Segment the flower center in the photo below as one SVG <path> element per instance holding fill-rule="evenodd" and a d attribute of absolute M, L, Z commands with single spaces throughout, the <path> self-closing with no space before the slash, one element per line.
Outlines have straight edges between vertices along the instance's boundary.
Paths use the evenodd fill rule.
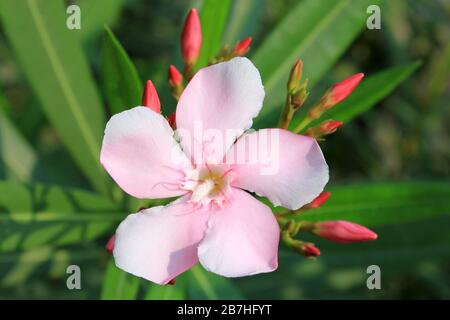
<path fill-rule="evenodd" d="M 197 203 L 207 204 L 213 201 L 216 203 L 221 204 L 226 199 L 230 189 L 231 173 L 232 170 L 222 165 L 207 165 L 207 164 L 186 172 L 186 180 L 184 184 L 184 189 L 192 191 L 192 196 L 191 200 Z"/>

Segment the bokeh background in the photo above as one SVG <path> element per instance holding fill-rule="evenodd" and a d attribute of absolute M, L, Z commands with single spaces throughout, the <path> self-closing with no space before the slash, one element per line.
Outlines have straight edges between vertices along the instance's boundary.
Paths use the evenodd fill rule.
<path fill-rule="evenodd" d="M 33 62 L 23 54 L 20 42 L 28 41 L 26 33 L 16 33 L 7 16 L 14 8 L 13 0 L 0 0 L 0 180 L 0 279 L 0 299 L 62 299 L 138 298 L 237 298 L 314 299 L 399 299 L 450 298 L 450 222 L 449 218 L 450 122 L 450 0 L 405 0 L 385 1 L 381 6 L 382 30 L 369 30 L 363 27 L 342 51 L 312 89 L 311 100 L 317 98 L 333 83 L 362 70 L 368 77 L 387 68 L 406 65 L 419 61 L 420 65 L 371 108 L 341 128 L 321 145 L 331 169 L 331 186 L 350 186 L 337 200 L 344 215 L 350 202 L 358 201 L 358 185 L 401 182 L 402 192 L 416 190 L 422 202 L 403 201 L 389 208 L 389 215 L 406 217 L 418 205 L 426 212 L 422 218 L 413 217 L 394 224 L 375 223 L 373 228 L 379 235 L 379 240 L 369 243 L 342 246 L 311 238 L 322 250 L 322 256 L 314 261 L 281 248 L 279 270 L 274 273 L 229 281 L 206 273 L 199 267 L 179 279 L 177 285 L 168 289 L 151 286 L 143 281 L 112 272 L 110 256 L 103 247 L 119 221 L 109 221 L 97 235 L 79 242 L 71 241 L 57 243 L 49 225 L 50 234 L 43 241 L 39 231 L 39 219 L 10 222 L 12 216 L 26 212 L 14 212 L 14 203 L 24 201 L 13 196 L 22 192 L 22 188 L 11 187 L 6 182 L 25 183 L 27 190 L 35 190 L 35 183 L 94 192 L 95 188 L 80 168 L 54 124 L 55 118 L 64 117 L 65 105 L 51 117 L 40 88 L 27 70 Z M 165 110 L 173 110 L 175 106 L 167 85 L 167 67 L 172 63 L 181 67 L 179 52 L 179 37 L 186 11 L 193 7 L 202 8 L 202 1 L 136 0 L 81 0 L 64 2 L 65 7 L 73 2 L 81 7 L 81 30 L 72 31 L 86 59 L 107 118 L 111 115 L 102 65 L 105 38 L 104 23 L 109 26 L 135 65 L 141 80 L 152 79 L 159 91 Z M 291 0 L 243 0 L 231 2 L 221 43 L 231 45 L 247 36 L 253 36 L 253 41 L 249 57 L 253 56 L 282 21 L 305 1 Z M 82 272 L 82 290 L 67 290 L 66 285 L 66 267 L 70 264 L 80 265 Z M 382 290 L 368 290 L 366 286 L 366 267 L 372 264 L 380 265 L 382 273 Z M 105 282 L 113 286 L 122 280 L 124 293 L 105 294 Z M 26 207 L 33 213 L 50 203 L 43 198 Z M 32 167 L 33 171 L 17 176 L 7 167 L 11 162 L 19 167 L 19 171 Z M 388 186 L 379 193 L 395 199 L 398 189 Z M 320 65 L 321 61 L 314 61 L 315 54 L 308 54 L 306 59 L 301 54 L 305 65 Z M 16 231 L 24 233 L 22 245 L 11 245 Z M 348 18 L 345 13 L 335 18 L 336 30 Z M 372 210 L 383 210 L 383 203 L 371 200 Z M 308 12 L 301 12 L 296 19 L 307 19 Z M 81 194 L 80 201 L 98 201 Z M 43 11 L 43 16 L 50 20 L 53 11 Z M 61 208 L 71 212 L 68 204 L 61 200 Z M 33 197 L 39 198 L 46 191 L 38 189 Z M 75 74 L 77 67 L 62 65 Z M 25 55 L 33 56 L 35 52 L 31 46 Z M 36 53 L 35 65 L 41 64 L 41 57 Z M 67 228 L 57 231 L 63 234 L 73 232 Z M 46 80 L 45 68 L 41 71 L 44 84 Z M 351 1 L 343 1 L 347 7 L 353 5 Z M 76 145 L 77 134 L 70 138 Z M 312 1 L 327 5 L 330 1 Z M 287 39 L 279 37 L 280 46 Z M 37 0 L 23 0 L 34 3 L 44 2 Z M 13 135 L 8 126 L 14 126 Z"/>

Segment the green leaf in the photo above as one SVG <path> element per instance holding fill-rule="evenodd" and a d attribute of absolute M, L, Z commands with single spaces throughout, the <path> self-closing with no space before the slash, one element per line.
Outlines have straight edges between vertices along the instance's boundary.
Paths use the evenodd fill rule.
<path fill-rule="evenodd" d="M 101 55 L 102 59 L 101 68 L 103 91 L 107 99 L 110 109 L 113 114 L 141 104 L 141 100 L 143 87 L 141 81 L 134 65 L 121 45 L 110 29 L 105 26 L 105 31 L 103 39 Z"/>
<path fill-rule="evenodd" d="M 139 289 L 140 279 L 116 267 L 116 266 L 112 257 L 108 263 L 108 264 L 105 276 L 102 287 L 101 298 L 103 300 L 132 300 L 136 299 Z"/>
<path fill-rule="evenodd" d="M 196 265 L 188 272 L 190 277 L 189 280 L 189 299 L 207 299 L 211 300 L 224 299 L 243 299 L 242 295 L 231 280 L 206 271 L 199 265 Z"/>
<path fill-rule="evenodd" d="M 202 29 L 202 46 L 199 58 L 197 64 L 197 68 L 205 67 L 210 59 L 216 56 L 221 47 L 223 35 L 225 28 L 229 11 L 232 3 L 231 0 L 209 0 L 203 2 L 201 9 L 200 17 Z"/>
<path fill-rule="evenodd" d="M 28 181 L 32 178 L 34 169 L 37 161 L 37 157 L 34 150 L 24 138 L 21 133 L 17 130 L 4 111 L 7 109 L 6 105 L 7 103 L 5 98 L 0 93 L 0 162 L 5 166 L 7 178 L 14 178 L 23 181 Z"/>
<path fill-rule="evenodd" d="M 66 16 L 63 1 L 47 1 L 26 0 L 22 1 L 0 1 L 0 14 L 4 27 L 5 32 L 13 48 L 25 74 L 40 102 L 47 116 L 70 152 L 92 184 L 98 191 L 107 192 L 106 176 L 99 163 L 99 152 L 105 121 L 100 99 L 86 60 L 84 56 L 75 30 L 71 31 L 66 28 Z"/>
<path fill-rule="evenodd" d="M 64 188 L 42 184 L 28 185 L 10 181 L 0 181 L 0 240 L 0 252 L 8 252 L 16 250 L 24 250 L 49 244 L 54 245 L 64 245 L 78 243 L 89 242 L 111 230 L 125 215 L 123 211 L 119 209 L 107 198 L 92 193 L 74 189 Z"/>
<path fill-rule="evenodd" d="M 367 17 L 366 10 L 369 5 L 380 4 L 382 0 L 363 0 L 359 1 L 343 0 L 306 0 L 300 2 L 276 28 L 270 34 L 254 55 L 253 60 L 261 73 L 266 93 L 265 104 L 256 122 L 256 126 L 267 125 L 275 125 L 281 111 L 279 107 L 283 103 L 286 92 L 286 85 L 290 68 L 297 59 L 302 59 L 304 63 L 303 71 L 304 77 L 309 79 L 309 87 L 312 88 L 345 51 L 360 32 L 364 29 Z"/>
<path fill-rule="evenodd" d="M 313 122 L 310 126 L 314 125 L 328 119 L 332 119 L 341 121 L 348 122 L 377 104 L 381 100 L 388 95 L 417 69 L 422 63 L 418 61 L 407 65 L 394 67 L 380 72 L 362 81 L 361 83 L 349 97 L 341 103 L 329 110 L 319 119 Z M 298 121 L 293 121 L 293 128 L 295 126 Z"/>
<path fill-rule="evenodd" d="M 318 209 L 307 211 L 294 217 L 298 220 L 310 220 L 314 221 L 333 220 L 348 220 L 368 226 L 375 226 L 413 221 L 444 215 L 450 214 L 450 184 L 447 182 L 404 182 L 400 183 L 388 183 L 366 184 L 336 187 L 330 187 L 329 190 L 332 194 L 328 201 Z"/>
<path fill-rule="evenodd" d="M 177 276 L 175 285 L 164 285 L 150 284 L 147 292 L 144 298 L 146 300 L 185 300 L 187 297 L 188 279 L 188 275 L 185 273 Z"/>

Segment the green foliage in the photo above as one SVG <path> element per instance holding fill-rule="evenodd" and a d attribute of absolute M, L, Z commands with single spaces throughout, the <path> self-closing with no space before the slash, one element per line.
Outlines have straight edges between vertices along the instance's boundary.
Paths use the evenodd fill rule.
<path fill-rule="evenodd" d="M 23 181 L 28 181 L 32 178 L 34 169 L 37 161 L 37 157 L 33 149 L 23 137 L 21 133 L 17 130 L 6 114 L 6 99 L 0 94 L 0 163 L 4 166 L 3 171 L 5 171 L 5 176 L 10 179 L 14 178 Z"/>
<path fill-rule="evenodd" d="M 62 1 L 45 1 L 28 0 L 19 2 L 11 1 L 0 1 L 0 13 L 5 32 L 21 64 L 26 77 L 40 101 L 47 116 L 70 152 L 97 191 L 107 192 L 106 176 L 99 163 L 98 158 L 103 128 L 105 121 L 100 98 L 98 94 L 80 44 L 74 33 L 65 28 L 65 10 Z"/>
<path fill-rule="evenodd" d="M 442 215 L 450 215 L 450 203 L 448 200 L 450 196 L 450 184 L 446 182 L 423 182 L 384 183 L 374 184 L 355 184 L 350 186 L 332 187 L 329 188 L 332 194 L 329 200 L 321 207 L 296 216 L 297 220 L 311 220 L 315 221 L 330 220 L 346 220 L 353 221 L 368 226 L 376 226 L 390 224 L 394 224 L 425 219 Z"/>
<path fill-rule="evenodd" d="M 40 184 L 29 185 L 16 182 L 0 181 L 0 236 L 2 240 L 0 244 L 0 252 L 7 252 L 15 250 L 23 250 L 44 245 L 63 245 L 89 242 L 110 231 L 115 224 L 123 218 L 123 213 L 110 200 L 99 195 L 84 191 Z"/>

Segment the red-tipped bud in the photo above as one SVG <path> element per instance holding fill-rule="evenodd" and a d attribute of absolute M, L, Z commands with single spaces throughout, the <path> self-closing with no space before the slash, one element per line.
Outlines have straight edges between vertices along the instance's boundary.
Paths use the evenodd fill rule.
<path fill-rule="evenodd" d="M 323 192 L 312 201 L 308 204 L 307 203 L 306 207 L 309 208 L 313 209 L 318 208 L 327 201 L 331 194 L 330 192 Z"/>
<path fill-rule="evenodd" d="M 176 113 L 174 112 L 172 113 L 168 116 L 167 120 L 170 126 L 174 129 L 176 128 Z"/>
<path fill-rule="evenodd" d="M 296 62 L 291 69 L 288 84 L 288 92 L 293 93 L 299 89 L 300 87 L 300 80 L 301 82 L 303 64 L 302 60 L 297 60 Z"/>
<path fill-rule="evenodd" d="M 116 236 L 114 234 L 108 241 L 105 247 L 108 252 L 111 253 L 112 253 L 114 249 L 115 241 Z"/>
<path fill-rule="evenodd" d="M 168 281 L 166 285 L 175 285 L 176 283 L 176 278 L 171 279 L 169 282 Z"/>
<path fill-rule="evenodd" d="M 158 113 L 160 113 L 161 109 L 160 108 L 160 101 L 156 90 L 151 80 L 148 80 L 145 86 L 142 98 L 142 105 L 148 107 Z"/>
<path fill-rule="evenodd" d="M 252 39 L 253 38 L 249 37 L 245 39 L 236 44 L 235 48 L 234 49 L 234 55 L 239 56 L 244 56 L 249 50 L 250 45 L 252 41 Z"/>
<path fill-rule="evenodd" d="M 169 67 L 168 77 L 169 79 L 169 83 L 171 87 L 176 87 L 181 85 L 182 83 L 183 78 L 181 74 L 175 66 L 171 65 Z"/>
<path fill-rule="evenodd" d="M 304 243 L 301 247 L 301 254 L 306 257 L 317 257 L 321 255 L 320 250 L 312 243 Z"/>
<path fill-rule="evenodd" d="M 330 121 L 325 121 L 318 125 L 314 127 L 309 129 L 306 131 L 306 135 L 316 138 L 316 139 L 330 134 L 335 132 L 339 127 L 343 125 L 343 122 L 339 121 L 329 120 Z"/>
<path fill-rule="evenodd" d="M 330 104 L 335 105 L 347 98 L 360 82 L 363 79 L 364 75 L 363 73 L 358 73 L 353 75 L 342 81 L 334 85 L 333 86 L 330 91 L 329 96 Z"/>
<path fill-rule="evenodd" d="M 186 65 L 192 65 L 196 62 L 200 52 L 202 41 L 202 36 L 200 20 L 196 9 L 194 8 L 190 10 L 190 11 L 186 19 L 183 30 L 181 36 L 181 48 L 183 60 Z"/>
<path fill-rule="evenodd" d="M 326 221 L 324 222 L 320 222 L 316 224 L 313 230 L 313 233 L 319 236 L 332 241 L 340 243 L 362 242 L 369 241 L 377 239 L 377 234 L 365 227 L 357 224 L 346 221 Z"/>

